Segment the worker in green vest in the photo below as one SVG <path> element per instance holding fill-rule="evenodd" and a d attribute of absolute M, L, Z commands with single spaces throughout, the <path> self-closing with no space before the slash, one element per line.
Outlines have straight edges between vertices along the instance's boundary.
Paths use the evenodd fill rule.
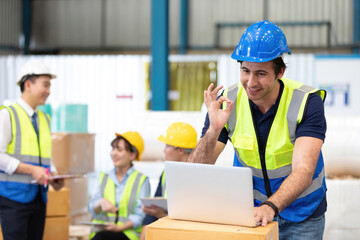
<path fill-rule="evenodd" d="M 89 204 L 89 208 L 94 218 L 93 222 L 101 225 L 95 225 L 98 227 L 92 227 L 91 233 L 88 239 L 99 240 L 103 239 L 110 240 L 138 240 L 140 234 L 145 213 L 142 211 L 140 198 L 150 197 L 150 185 L 148 177 L 135 170 L 132 163 L 135 160 L 140 160 L 144 149 L 144 143 L 140 133 L 133 131 L 129 131 L 122 134 L 115 133 L 116 137 L 111 143 L 112 149 L 111 154 L 111 158 L 115 167 L 110 172 L 106 173 L 101 173 L 99 180 L 92 198 Z"/>
<path fill-rule="evenodd" d="M 50 117 L 37 109 L 37 106 L 44 104 L 50 93 L 51 79 L 56 78 L 42 62 L 34 60 L 30 60 L 23 65 L 18 74 L 17 83 L 21 91 L 21 98 L 15 103 L 9 106 L 4 107 L 0 107 L 0 211 L 2 233 L 5 240 L 19 240 L 27 239 L 42 240 L 45 222 L 47 195 L 48 187 L 47 182 L 53 186 L 57 191 L 64 186 L 63 180 L 54 181 L 49 179 L 51 172 L 55 170 L 51 162 L 51 156 L 52 145 L 50 129 Z"/>
<path fill-rule="evenodd" d="M 186 162 L 190 154 L 195 147 L 197 143 L 197 134 L 195 129 L 191 125 L 184 122 L 175 122 L 168 126 L 166 132 L 158 137 L 158 141 L 165 143 L 164 152 L 165 156 L 165 160 L 170 161 L 175 161 Z M 163 209 L 157 206 L 154 205 L 150 206 L 143 206 L 143 211 L 147 214 L 143 222 L 143 229 L 141 235 L 140 240 L 145 240 L 146 230 L 146 226 L 160 218 L 167 216 L 167 212 Z M 154 197 L 167 197 L 166 191 L 165 178 L 165 172 L 163 172 L 160 177 L 158 186 Z"/>
<path fill-rule="evenodd" d="M 264 20 L 253 24 L 246 29 L 241 38 L 231 57 L 239 63 L 240 77 L 240 82 L 227 88 L 221 93 L 222 86 L 214 87 L 212 83 L 204 93 L 204 99 L 208 112 L 201 140 L 189 158 L 189 162 L 213 164 L 223 150 L 229 139 L 233 145 L 235 154 L 233 165 L 237 167 L 247 167 L 251 169 L 253 178 L 254 208 L 254 220 L 265 226 L 272 221 L 277 221 L 279 226 L 279 240 L 301 240 L 306 239 L 319 240 L 323 239 L 325 223 L 325 213 L 327 209 L 325 172 L 323 155 L 321 149 L 326 135 L 326 122 L 324 110 L 325 91 L 284 77 L 286 66 L 282 54 L 291 53 L 283 31 L 274 23 Z"/>

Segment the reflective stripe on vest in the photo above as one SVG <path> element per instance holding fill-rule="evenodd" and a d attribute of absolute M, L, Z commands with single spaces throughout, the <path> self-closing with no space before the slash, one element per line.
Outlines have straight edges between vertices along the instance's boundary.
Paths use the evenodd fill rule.
<path fill-rule="evenodd" d="M 142 174 L 137 171 L 133 171 L 128 178 L 122 195 L 119 203 L 118 224 L 119 226 L 123 225 L 128 220 L 128 216 L 134 211 L 140 190 L 146 178 L 146 176 Z M 102 197 L 107 198 L 115 207 L 115 183 L 110 179 L 109 179 L 107 174 L 102 173 L 100 177 L 100 189 Z M 116 215 L 111 213 L 106 213 L 100 214 L 92 221 L 94 222 L 102 223 L 109 222 L 115 222 Z M 135 229 L 129 229 L 122 232 L 131 240 L 136 240 L 139 238 L 141 231 L 141 226 Z M 101 229 L 94 227 L 91 230 L 92 233 L 89 237 L 90 240 L 96 233 L 101 230 Z"/>
<path fill-rule="evenodd" d="M 162 196 L 165 198 L 167 198 L 166 184 L 165 177 L 165 171 L 163 171 L 161 181 L 162 192 Z"/>
<path fill-rule="evenodd" d="M 268 140 L 265 151 L 266 169 L 272 192 L 276 192 L 284 180 L 292 172 L 292 152 L 295 139 L 296 128 L 303 118 L 307 101 L 309 94 L 315 93 L 320 95 L 324 101 L 326 95 L 325 91 L 322 91 L 285 78 L 281 78 L 284 84 L 284 89 L 274 121 L 269 133 Z M 251 168 L 253 174 L 254 190 L 254 196 L 256 204 L 263 202 L 268 198 L 264 187 L 264 178 L 260 163 L 259 150 L 257 143 L 257 138 L 252 120 L 249 100 L 245 91 L 239 83 L 224 91 L 224 95 L 234 102 L 234 106 L 227 123 L 225 126 L 228 130 L 230 139 L 234 146 L 235 152 L 240 165 Z M 313 203 L 311 210 L 315 210 L 324 195 L 326 190 L 322 154 L 320 153 L 318 163 L 311 186 L 306 189 L 297 199 L 294 203 L 294 206 L 300 202 L 307 202 L 307 198 L 313 198 L 313 194 L 319 194 L 318 202 Z M 310 216 L 312 212 L 302 213 L 297 209 L 299 214 L 295 214 L 292 204 L 279 215 L 290 221 L 299 222 Z M 280 120 L 287 118 L 285 122 Z M 280 142 L 276 139 L 282 139 Z"/>
<path fill-rule="evenodd" d="M 43 167 L 49 167 L 51 158 L 51 143 L 50 120 L 48 116 L 39 111 L 38 110 L 39 128 L 39 140 L 28 115 L 22 107 L 16 103 L 8 107 L 2 107 L 0 109 L 7 108 L 9 112 L 11 123 L 12 140 L 8 146 L 6 153 L 22 162 L 34 165 L 40 165 L 40 157 L 41 159 L 41 163 Z M 0 181 L 5 181 L 21 183 L 30 183 L 33 179 L 31 175 L 21 174 L 16 173 L 9 175 L 3 172 L 0 172 Z"/>

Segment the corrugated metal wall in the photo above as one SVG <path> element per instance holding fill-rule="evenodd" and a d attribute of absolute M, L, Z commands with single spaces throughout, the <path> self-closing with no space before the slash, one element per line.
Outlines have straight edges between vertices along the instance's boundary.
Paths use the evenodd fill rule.
<path fill-rule="evenodd" d="M 150 45 L 150 26 L 151 16 L 150 7 L 151 1 L 146 0 L 33 0 L 33 28 L 32 45 L 38 48 L 77 47 L 115 47 L 148 49 Z M 254 22 L 264 18 L 264 0 L 189 0 L 189 44 L 191 48 L 202 48 L 213 47 L 215 43 L 216 24 L 234 22 Z M 270 20 L 275 22 L 294 21 L 331 21 L 332 26 L 331 39 L 332 45 L 341 44 L 351 44 L 353 37 L 353 0 L 268 0 L 268 15 Z M 309 26 L 283 27 L 290 45 L 296 47 L 316 47 L 327 46 L 327 30 L 325 25 L 321 26 Z M 169 0 L 170 11 L 169 38 L 171 48 L 179 45 L 179 22 L 180 0 Z M 219 47 L 231 48 L 236 45 L 245 27 L 240 28 L 221 28 L 219 42 Z"/>
<path fill-rule="evenodd" d="M 80 46 L 84 47 L 101 46 L 101 1 L 97 0 L 32 0 L 32 27 L 31 46 L 38 48 L 46 48 L 69 47 Z"/>
<path fill-rule="evenodd" d="M 19 48 L 19 42 L 22 29 L 22 15 L 21 6 L 22 8 L 21 0 L 1 0 L 0 3 L 0 55 L 11 54 L 15 54 L 19 52 L 16 48 Z"/>
<path fill-rule="evenodd" d="M 190 22 L 189 27 L 189 45 L 195 47 L 209 47 L 214 46 L 216 25 L 217 23 L 240 22 L 254 22 L 262 19 L 263 9 L 263 0 L 253 0 L 251 1 L 243 0 L 189 0 L 189 18 Z M 233 47 L 237 45 L 242 33 L 245 28 L 233 28 L 231 29 L 227 28 L 220 31 L 220 47 Z"/>
<path fill-rule="evenodd" d="M 353 0 L 304 0 L 300 1 L 294 0 L 270 0 L 269 16 L 271 20 L 276 21 L 330 21 L 332 29 L 331 34 L 331 39 L 332 45 L 345 44 L 351 43 L 353 38 L 352 31 L 353 33 Z M 289 43 L 294 46 L 300 46 L 305 43 L 311 46 L 324 46 L 326 43 L 326 30 L 325 26 L 319 27 L 311 27 L 296 27 L 292 28 L 288 27 L 283 27 Z"/>
<path fill-rule="evenodd" d="M 352 16 L 353 14 L 352 6 L 353 0 L 283 0 L 268 0 L 268 19 L 275 22 L 291 22 L 330 21 L 332 25 L 331 38 L 332 45 L 341 44 L 348 44 L 352 42 L 353 20 Z M 190 45 L 200 47 L 209 46 L 213 46 L 215 33 L 215 23 L 254 22 L 264 19 L 264 0 L 255 0 L 251 1 L 241 0 L 194 0 L 190 2 Z M 310 26 L 282 27 L 287 37 L 288 44 L 294 47 L 302 47 L 306 46 L 313 47 L 326 46 L 327 42 L 327 38 L 326 25 L 320 26 Z M 236 28 L 222 28 L 220 32 L 219 47 L 231 47 L 236 45 L 246 27 L 240 27 Z"/>
<path fill-rule="evenodd" d="M 79 47 L 87 47 L 98 48 L 105 47 L 109 48 L 114 47 L 148 49 L 150 45 L 151 1 L 147 0 L 46 0 L 33 0 L 33 29 L 32 44 L 38 48 Z M 170 5 L 169 14 L 171 18 L 169 26 L 171 45 L 178 44 L 179 26 L 179 0 L 172 0 Z"/>

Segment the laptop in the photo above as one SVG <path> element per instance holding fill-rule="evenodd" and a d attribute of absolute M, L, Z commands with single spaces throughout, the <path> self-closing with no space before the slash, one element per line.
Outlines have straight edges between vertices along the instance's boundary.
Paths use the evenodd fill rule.
<path fill-rule="evenodd" d="M 253 191 L 252 174 L 250 168 L 224 166 L 190 163 L 165 161 L 165 170 L 167 194 L 168 216 L 173 219 L 197 221 L 204 222 L 254 227 L 260 225 L 254 221 L 254 206 Z"/>

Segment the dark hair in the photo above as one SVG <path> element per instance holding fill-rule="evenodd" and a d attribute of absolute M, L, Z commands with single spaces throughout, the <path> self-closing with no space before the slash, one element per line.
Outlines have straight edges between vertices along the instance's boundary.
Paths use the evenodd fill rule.
<path fill-rule="evenodd" d="M 279 57 L 277 58 L 276 58 L 272 60 L 273 64 L 273 68 L 276 76 L 280 73 L 283 68 L 285 70 L 287 67 L 285 63 L 282 58 L 283 57 Z M 240 64 L 244 63 L 242 62 L 244 61 L 237 61 L 241 63 Z"/>
<path fill-rule="evenodd" d="M 113 149 L 118 148 L 118 145 L 121 140 L 124 140 L 125 146 L 125 150 L 132 153 L 136 153 L 136 159 L 138 156 L 138 152 L 136 148 L 128 142 L 125 138 L 121 136 L 117 136 L 111 143 L 111 145 Z"/>
<path fill-rule="evenodd" d="M 20 88 L 21 92 L 24 92 L 25 88 L 25 83 L 28 79 L 29 80 L 33 83 L 35 83 L 36 79 L 40 76 L 39 75 L 35 75 L 33 74 L 31 75 L 27 75 L 23 76 L 20 82 L 21 82 L 20 84 Z"/>
<path fill-rule="evenodd" d="M 274 71 L 276 76 L 280 73 L 283 68 L 285 70 L 287 67 L 285 63 L 282 58 L 283 57 L 279 57 L 272 60 L 273 64 Z"/>
<path fill-rule="evenodd" d="M 51 78 L 51 75 L 47 74 L 43 74 L 39 75 L 35 74 L 30 74 L 23 76 L 21 80 L 20 81 L 20 88 L 21 92 L 24 92 L 25 88 L 25 83 L 28 79 L 29 80 L 33 83 L 35 83 L 36 79 L 41 76 L 47 76 Z"/>

